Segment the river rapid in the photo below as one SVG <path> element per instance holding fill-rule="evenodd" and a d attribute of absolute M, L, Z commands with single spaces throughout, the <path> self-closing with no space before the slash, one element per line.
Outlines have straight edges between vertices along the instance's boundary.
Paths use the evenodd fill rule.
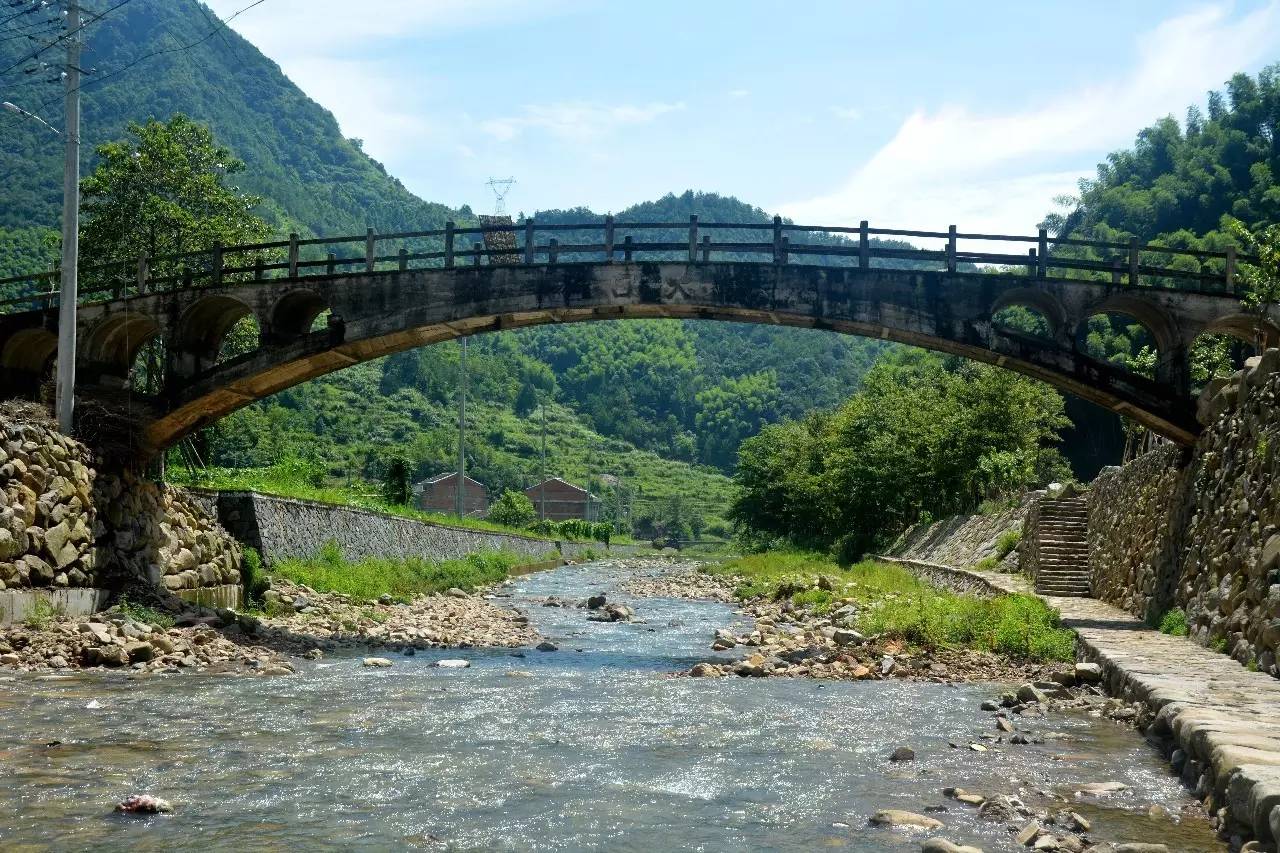
<path fill-rule="evenodd" d="M 917 851 L 925 835 L 867 826 L 867 816 L 884 807 L 926 812 L 947 824 L 933 834 L 990 851 L 1019 849 L 1005 825 L 980 820 L 973 809 L 942 797 L 946 785 L 1043 802 L 1037 791 L 1070 794 L 1075 783 L 1118 780 L 1131 788 L 1104 801 L 1079 800 L 1072 807 L 1092 821 L 1097 840 L 1163 841 L 1173 850 L 1221 850 L 1204 821 L 1148 816 L 1152 804 L 1176 815 L 1192 801 L 1153 750 L 1134 733 L 1105 720 L 1058 712 L 1040 724 L 1045 744 L 968 750 L 992 725 L 978 704 L 998 693 L 996 685 L 670 677 L 698 661 L 714 659 L 708 647 L 714 630 L 738 619 L 726 604 L 628 596 L 618 591 L 628 571 L 607 563 L 568 567 L 515 579 L 501 589 L 560 650 L 442 650 L 395 658 L 391 669 L 362 668 L 359 656 L 300 662 L 294 677 L 76 675 L 8 678 L 0 686 L 0 850 L 138 851 L 487 850 Z M 582 609 L 539 606 L 548 595 L 577 599 L 598 591 L 632 604 L 643 623 L 594 623 Z M 113 803 L 140 791 L 167 798 L 177 807 L 175 815 L 140 818 L 112 815 Z M 903 744 L 916 750 L 916 761 L 891 765 L 888 754 Z M 443 658 L 469 660 L 467 670 L 434 667 Z"/>

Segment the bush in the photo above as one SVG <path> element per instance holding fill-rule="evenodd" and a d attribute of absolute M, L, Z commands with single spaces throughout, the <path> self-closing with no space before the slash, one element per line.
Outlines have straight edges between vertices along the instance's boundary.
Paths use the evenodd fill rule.
<path fill-rule="evenodd" d="M 1184 611 L 1178 607 L 1166 612 L 1160 620 L 1159 631 L 1165 634 L 1184 637 L 1189 635 L 1189 629 Z"/>
<path fill-rule="evenodd" d="M 54 605 L 43 597 L 37 596 L 24 620 L 24 624 L 28 627 L 37 630 L 42 630 L 48 627 L 53 620 L 60 617 L 64 614 L 61 608 Z"/>
<path fill-rule="evenodd" d="M 263 594 L 269 589 L 270 583 L 269 578 L 264 574 L 261 556 L 257 550 L 251 547 L 244 547 L 241 568 L 241 576 L 245 592 L 246 602 L 251 603 L 261 601 Z"/>
<path fill-rule="evenodd" d="M 996 543 L 995 557 L 997 562 L 1002 561 L 1017 548 L 1020 543 L 1022 535 L 1021 529 L 1012 529 L 1004 532 L 997 538 Z"/>
<path fill-rule="evenodd" d="M 498 499 L 491 505 L 488 518 L 492 522 L 515 528 L 523 527 L 533 521 L 536 515 L 534 505 L 530 498 L 522 492 L 506 489 Z"/>
<path fill-rule="evenodd" d="M 132 602 L 126 596 L 122 596 L 115 606 L 115 609 L 136 621 L 141 622 L 164 629 L 172 628 L 175 623 L 174 617 L 150 607 Z"/>

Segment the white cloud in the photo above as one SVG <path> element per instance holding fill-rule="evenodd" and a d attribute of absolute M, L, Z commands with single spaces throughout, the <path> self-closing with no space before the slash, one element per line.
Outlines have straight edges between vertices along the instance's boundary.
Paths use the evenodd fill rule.
<path fill-rule="evenodd" d="M 751 94 L 749 90 L 740 88 L 731 90 L 728 92 L 728 96 L 732 99 L 742 99 L 747 97 Z"/>
<path fill-rule="evenodd" d="M 955 223 L 964 231 L 1031 234 L 1058 194 L 1073 192 L 1077 178 L 1093 173 L 1093 165 L 1109 150 L 1131 144 L 1135 132 L 1162 114 L 1181 115 L 1190 104 L 1202 101 L 1205 90 L 1218 87 L 1233 73 L 1269 57 L 1280 43 L 1280 0 L 1233 21 L 1228 5 L 1211 5 L 1165 21 L 1137 41 L 1134 67 L 1123 77 L 1048 99 L 1041 106 L 1005 114 L 979 114 L 958 106 L 947 106 L 933 112 L 917 111 L 905 120 L 893 138 L 830 194 L 782 205 L 783 212 L 799 221 L 826 224 L 848 224 L 864 218 L 883 226 L 937 231 Z"/>
<path fill-rule="evenodd" d="M 592 142 L 621 127 L 648 124 L 665 115 L 686 109 L 683 102 L 672 103 L 656 102 L 646 104 L 609 106 L 584 102 L 566 102 L 562 103 L 525 105 L 518 116 L 493 118 L 480 122 L 480 129 L 503 143 L 513 140 L 528 130 L 542 130 L 563 141 L 578 143 Z"/>
<path fill-rule="evenodd" d="M 850 107 L 832 106 L 831 113 L 838 118 L 848 121 L 855 121 L 862 118 L 862 112 L 855 108 Z"/>

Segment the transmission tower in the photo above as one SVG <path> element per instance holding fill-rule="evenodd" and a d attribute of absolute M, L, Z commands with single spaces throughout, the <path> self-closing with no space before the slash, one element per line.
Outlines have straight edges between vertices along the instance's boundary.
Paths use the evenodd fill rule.
<path fill-rule="evenodd" d="M 487 184 L 493 192 L 495 196 L 495 216 L 501 216 L 506 214 L 505 204 L 505 200 L 512 186 L 518 181 L 513 177 L 507 177 L 505 178 L 489 178 Z"/>

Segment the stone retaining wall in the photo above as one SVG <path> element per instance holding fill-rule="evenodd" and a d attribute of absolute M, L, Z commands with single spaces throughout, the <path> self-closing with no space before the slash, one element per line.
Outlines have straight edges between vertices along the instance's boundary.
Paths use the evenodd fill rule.
<path fill-rule="evenodd" d="M 459 558 L 478 551 L 507 550 L 539 560 L 554 552 L 570 558 L 588 549 L 603 550 L 602 544 L 560 542 L 517 535 L 425 522 L 354 508 L 243 491 L 209 491 L 192 489 L 192 498 L 208 510 L 216 511 L 216 517 L 241 542 L 258 550 L 265 561 L 315 556 L 329 541 L 335 542 L 349 560 L 371 557 L 414 558 L 435 560 Z"/>
<path fill-rule="evenodd" d="M 989 515 L 979 514 L 952 517 L 929 524 L 919 524 L 909 529 L 889 550 L 890 555 L 905 559 L 956 567 L 974 567 L 981 561 L 996 554 L 997 540 L 1006 531 L 1022 529 L 1031 498 L 1028 494 L 1017 505 Z M 1018 571 L 1018 549 L 1013 549 L 995 569 L 1001 571 Z"/>
<path fill-rule="evenodd" d="M 932 562 L 888 556 L 881 556 L 876 559 L 889 563 L 902 566 L 932 585 L 958 593 L 974 595 L 986 598 L 1008 593 L 1012 591 L 1000 586 L 974 572 Z"/>

